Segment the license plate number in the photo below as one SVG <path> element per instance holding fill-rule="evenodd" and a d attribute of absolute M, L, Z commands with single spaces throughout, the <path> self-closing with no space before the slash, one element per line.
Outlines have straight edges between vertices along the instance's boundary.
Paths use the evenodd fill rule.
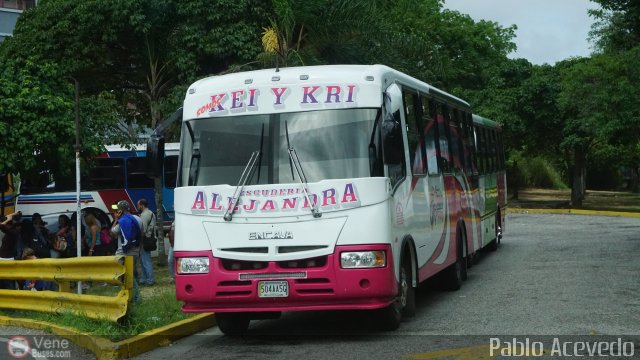
<path fill-rule="evenodd" d="M 288 281 L 259 281 L 258 284 L 258 296 L 261 298 L 284 297 L 288 297 Z"/>

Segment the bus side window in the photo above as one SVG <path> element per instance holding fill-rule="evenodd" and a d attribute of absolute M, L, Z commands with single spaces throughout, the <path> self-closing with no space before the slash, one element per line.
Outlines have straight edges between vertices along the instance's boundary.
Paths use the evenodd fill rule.
<path fill-rule="evenodd" d="M 437 115 L 436 119 L 438 127 L 438 165 L 441 172 L 445 173 L 451 171 L 450 165 L 450 161 L 449 138 L 448 130 L 446 124 L 445 114 L 447 110 L 447 107 L 441 104 L 437 104 Z"/>
<path fill-rule="evenodd" d="M 487 149 L 486 132 L 483 127 L 478 127 L 479 146 L 480 160 L 480 174 L 484 174 L 488 173 L 489 168 L 488 153 Z"/>
<path fill-rule="evenodd" d="M 490 132 L 491 153 L 492 163 L 492 171 L 496 171 L 500 168 L 499 162 L 497 146 L 497 137 L 496 130 L 492 129 Z"/>
<path fill-rule="evenodd" d="M 9 173 L 4 173 L 0 175 L 0 192 L 5 193 L 9 192 L 10 187 L 9 186 Z"/>
<path fill-rule="evenodd" d="M 403 107 L 402 100 L 402 94 L 398 86 L 394 84 L 390 86 L 384 94 L 384 99 L 383 120 L 381 126 L 383 145 L 383 151 L 384 163 L 387 167 L 388 171 L 388 175 L 391 181 L 392 188 L 403 179 L 406 175 L 405 165 L 404 146 L 400 113 Z"/>
<path fill-rule="evenodd" d="M 176 154 L 171 156 L 166 156 L 164 159 L 164 184 L 163 184 L 165 188 L 171 189 L 176 187 L 177 177 L 178 157 Z"/>
<path fill-rule="evenodd" d="M 124 181 L 125 177 L 124 168 L 124 162 L 122 158 L 97 158 L 94 167 L 90 170 L 89 181 L 89 189 L 119 189 L 124 187 Z"/>
<path fill-rule="evenodd" d="M 419 103 L 419 98 L 417 93 L 406 91 L 403 94 L 405 115 L 405 119 L 407 130 L 408 147 L 410 158 L 410 164 L 413 176 L 420 176 L 426 174 L 426 170 L 425 166 L 422 137 L 419 130 L 421 128 L 419 124 L 420 120 L 418 117 L 417 106 Z"/>
<path fill-rule="evenodd" d="M 469 113 L 464 113 L 464 122 L 466 130 L 466 147 L 468 151 L 468 156 L 466 157 L 467 165 L 467 169 L 468 173 L 477 173 L 476 156 L 476 149 L 475 145 L 473 124 L 472 115 Z"/>
<path fill-rule="evenodd" d="M 452 161 L 451 166 L 451 170 L 463 171 L 463 165 L 464 157 L 461 139 L 461 128 L 459 118 L 459 110 L 450 108 L 449 115 L 449 127 L 450 139 L 451 159 Z"/>
<path fill-rule="evenodd" d="M 147 161 L 146 157 L 131 157 L 126 159 L 127 171 L 127 188 L 154 188 L 154 180 L 148 177 L 146 172 L 147 168 Z"/>
<path fill-rule="evenodd" d="M 426 150 L 426 158 L 428 173 L 431 175 L 435 175 L 439 173 L 437 158 L 437 146 L 436 142 L 437 136 L 437 125 L 435 119 L 436 115 L 435 111 L 436 107 L 434 102 L 430 100 L 426 97 L 422 97 L 422 113 L 424 128 L 423 132 Z"/>

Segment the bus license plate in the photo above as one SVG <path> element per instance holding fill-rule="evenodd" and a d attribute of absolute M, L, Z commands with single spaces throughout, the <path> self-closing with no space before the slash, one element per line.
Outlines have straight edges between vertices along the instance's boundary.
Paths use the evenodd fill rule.
<path fill-rule="evenodd" d="M 258 296 L 261 298 L 284 297 L 288 297 L 288 281 L 259 281 L 258 284 Z"/>

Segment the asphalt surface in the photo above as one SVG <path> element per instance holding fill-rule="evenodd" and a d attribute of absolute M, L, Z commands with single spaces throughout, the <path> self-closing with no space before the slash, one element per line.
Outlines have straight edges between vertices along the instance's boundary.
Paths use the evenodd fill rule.
<path fill-rule="evenodd" d="M 499 353 L 488 354 L 492 339 L 500 341 L 500 350 L 507 342 L 515 344 L 514 348 L 537 349 L 525 341 L 544 343 L 545 355 L 571 355 L 572 344 L 582 341 L 616 343 L 611 348 L 633 347 L 633 354 L 622 358 L 640 358 L 640 260 L 640 219 L 616 217 L 571 215 L 509 214 L 503 242 L 497 252 L 484 253 L 470 270 L 468 279 L 458 292 L 439 291 L 432 281 L 418 290 L 417 315 L 393 332 L 375 331 L 375 319 L 366 312 L 337 312 L 287 313 L 279 320 L 253 321 L 247 335 L 241 338 L 225 337 L 215 328 L 179 341 L 169 346 L 141 355 L 136 359 L 164 359 L 214 357 L 218 359 L 249 359 L 258 358 L 281 359 L 427 359 L 436 358 L 481 359 L 495 358 Z M 554 340 L 566 347 L 565 352 L 553 353 Z"/>

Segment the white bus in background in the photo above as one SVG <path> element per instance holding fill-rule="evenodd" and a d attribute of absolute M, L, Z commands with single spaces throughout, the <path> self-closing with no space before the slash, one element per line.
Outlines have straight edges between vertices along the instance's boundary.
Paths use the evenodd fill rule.
<path fill-rule="evenodd" d="M 492 121 L 474 116 L 466 102 L 386 66 L 349 65 L 271 69 L 204 78 L 190 86 L 184 101 L 177 186 L 175 190 L 175 228 L 176 292 L 185 312 L 215 312 L 220 329 L 229 336 L 245 333 L 252 319 L 276 315 L 283 311 L 368 309 L 375 312 L 382 328 L 397 329 L 403 316 L 415 314 L 415 287 L 439 273 L 449 289 L 458 290 L 466 276 L 467 261 L 483 247 L 497 248 L 504 222 L 506 185 L 500 127 Z"/>
<path fill-rule="evenodd" d="M 156 209 L 154 186 L 154 180 L 147 175 L 146 145 L 139 144 L 130 146 L 106 145 L 103 152 L 94 159 L 86 175 L 81 180 L 81 190 L 80 199 L 83 210 L 94 214 L 103 227 L 109 227 L 112 222 L 111 206 L 121 200 L 127 200 L 134 212 L 137 201 L 142 198 L 147 198 L 150 209 L 155 213 Z M 27 220 L 35 213 L 41 214 L 51 231 L 57 231 L 57 223 L 59 215 L 67 215 L 74 218 L 77 207 L 77 193 L 75 189 L 75 177 L 70 181 L 61 181 L 52 177 L 48 171 L 41 171 L 41 179 L 26 179 L 22 182 L 15 209 L 21 211 Z M 169 142 L 165 147 L 161 173 L 163 188 L 163 206 L 164 222 L 168 230 L 173 218 L 173 190 L 175 186 L 179 144 Z"/>

